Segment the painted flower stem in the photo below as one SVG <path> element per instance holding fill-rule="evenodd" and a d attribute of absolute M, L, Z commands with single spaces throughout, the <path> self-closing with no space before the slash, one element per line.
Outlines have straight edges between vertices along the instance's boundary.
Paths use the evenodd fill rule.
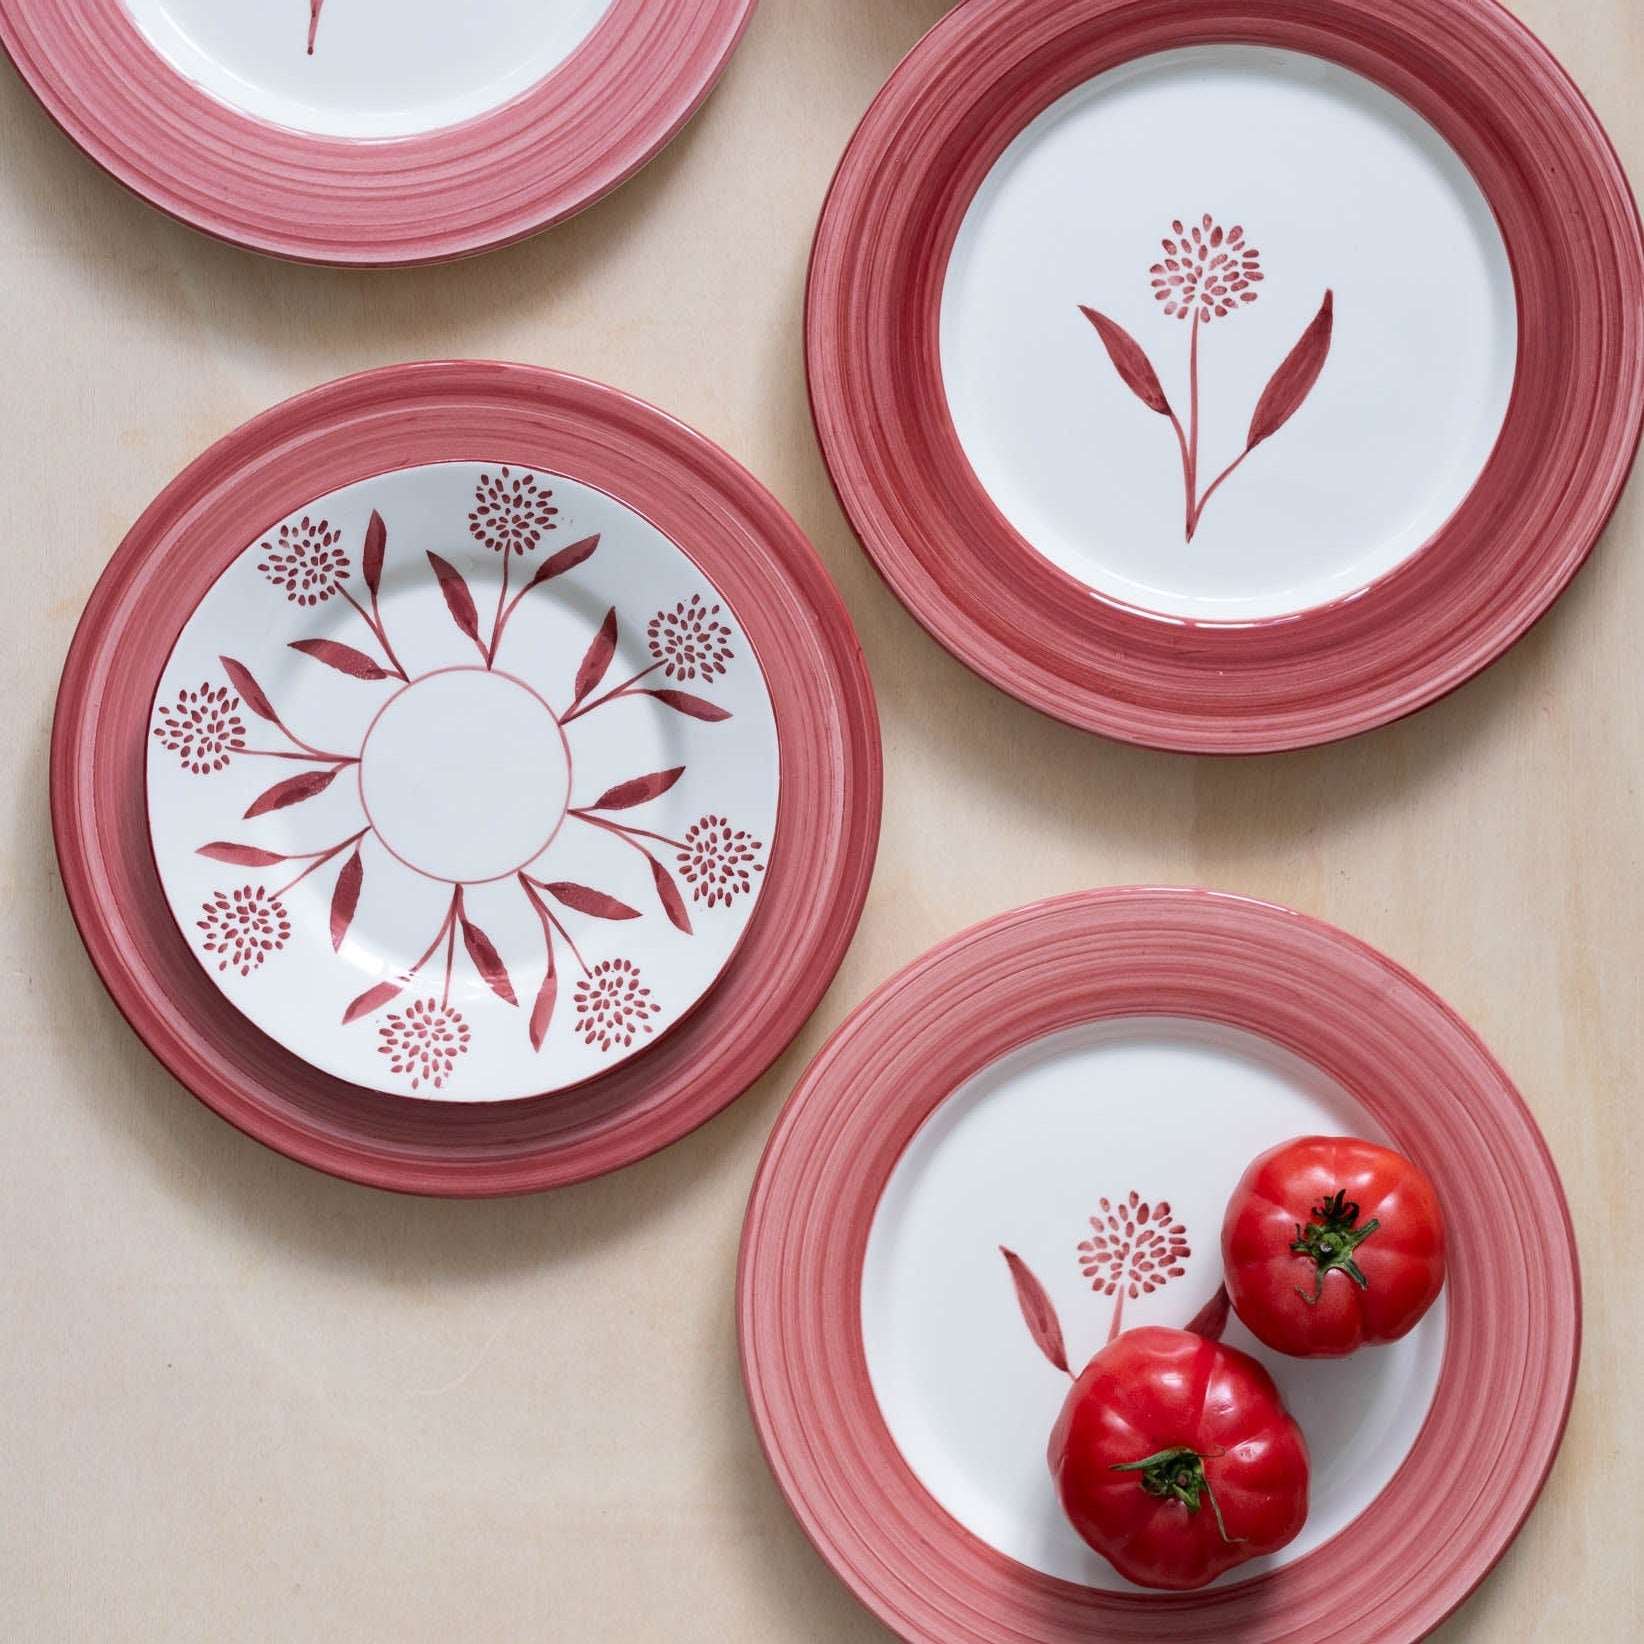
<path fill-rule="evenodd" d="M 512 609 L 506 605 L 509 586 L 512 553 L 504 551 L 502 573 L 496 612 L 490 641 L 486 654 L 486 668 L 493 668 L 506 620 Z"/>
<path fill-rule="evenodd" d="M 376 593 L 372 593 L 372 611 L 368 612 L 342 584 L 338 583 L 335 588 L 366 624 L 382 647 L 384 658 L 392 672 L 404 682 L 409 683 L 409 677 L 393 650 L 380 617 Z"/>
<path fill-rule="evenodd" d="M 1121 1285 L 1117 1291 L 1115 1304 L 1111 1317 L 1107 1340 L 1111 1344 L 1121 1333 L 1126 1291 L 1125 1287 Z"/>
<path fill-rule="evenodd" d="M 574 940 L 552 910 L 537 893 L 537 889 L 548 890 L 547 884 L 521 871 L 518 876 L 529 900 L 541 919 L 566 943 L 584 974 L 589 974 L 589 969 Z"/>
<path fill-rule="evenodd" d="M 310 854 L 309 865 L 285 886 L 272 894 L 276 897 L 283 897 L 312 874 L 350 847 L 358 843 L 372 829 L 368 826 L 338 844 L 324 851 Z"/>
<path fill-rule="evenodd" d="M 358 755 L 341 756 L 317 752 L 305 753 L 246 748 L 242 747 L 233 750 L 235 754 L 250 757 L 261 757 L 299 762 L 341 765 L 358 763 Z"/>
<path fill-rule="evenodd" d="M 648 856 L 637 843 L 638 838 L 649 839 L 678 850 L 683 851 L 689 849 L 683 842 L 650 830 L 619 824 L 585 810 L 571 809 L 567 814 L 573 818 L 621 837 Z"/>
<path fill-rule="evenodd" d="M 606 704 L 621 697 L 632 693 L 632 687 L 665 665 L 659 660 L 637 673 L 626 681 L 601 695 L 568 711 L 559 722 L 564 726 Z"/>

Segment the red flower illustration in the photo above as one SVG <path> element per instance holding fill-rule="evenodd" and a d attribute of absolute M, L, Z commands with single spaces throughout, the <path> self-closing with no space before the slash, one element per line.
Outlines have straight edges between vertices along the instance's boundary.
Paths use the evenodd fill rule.
<path fill-rule="evenodd" d="M 159 723 L 152 734 L 169 750 L 177 754 L 184 769 L 196 774 L 207 774 L 227 767 L 232 754 L 244 748 L 245 727 L 238 715 L 240 700 L 229 689 L 204 683 L 196 690 L 182 690 L 174 707 L 160 710 Z"/>
<path fill-rule="evenodd" d="M 1259 252 L 1246 241 L 1242 225 L 1225 231 L 1207 214 L 1188 232 L 1180 219 L 1171 224 L 1176 238 L 1163 238 L 1164 260 L 1150 266 L 1155 298 L 1164 304 L 1164 313 L 1186 319 L 1197 306 L 1199 320 L 1208 323 L 1258 299 L 1254 284 L 1263 280 Z"/>
<path fill-rule="evenodd" d="M 443 1088 L 453 1071 L 457 1059 L 469 1049 L 471 1031 L 458 1010 L 431 998 L 416 1000 L 401 1012 L 390 1014 L 378 1030 L 381 1041 L 379 1052 L 390 1058 L 390 1071 L 398 1075 L 409 1075 L 413 1091 L 425 1083 L 436 1089 Z"/>
<path fill-rule="evenodd" d="M 337 545 L 342 534 L 323 519 L 315 522 L 304 516 L 297 525 L 284 524 L 279 527 L 277 544 L 266 541 L 262 546 L 269 557 L 258 567 L 275 586 L 285 590 L 290 601 L 305 606 L 315 606 L 329 600 L 349 575 L 348 555 Z"/>
<path fill-rule="evenodd" d="M 1179 1264 L 1191 1256 L 1184 1224 L 1171 1221 L 1171 1207 L 1165 1200 L 1152 1207 L 1133 1191 L 1116 1209 L 1106 1197 L 1099 1200 L 1101 1215 L 1090 1218 L 1093 1237 L 1079 1244 L 1081 1270 L 1097 1293 L 1113 1296 L 1122 1284 L 1132 1300 L 1142 1293 L 1150 1294 L 1185 1271 Z"/>
<path fill-rule="evenodd" d="M 259 887 L 244 886 L 229 893 L 218 891 L 202 907 L 203 917 L 196 923 L 204 935 L 201 945 L 205 953 L 219 956 L 218 971 L 236 968 L 243 977 L 262 965 L 269 954 L 283 948 L 292 931 L 282 902 Z"/>
<path fill-rule="evenodd" d="M 678 858 L 681 876 L 692 886 L 693 900 L 706 902 L 710 906 L 729 905 L 734 897 L 752 891 L 753 874 L 764 871 L 756 856 L 763 847 L 760 842 L 718 815 L 707 815 L 688 828 Z"/>
<path fill-rule="evenodd" d="M 679 602 L 672 612 L 660 611 L 651 619 L 647 629 L 650 652 L 670 678 L 681 679 L 709 678 L 726 672 L 726 664 L 734 655 L 727 642 L 733 637 L 733 630 L 718 619 L 721 609 L 718 604 L 705 605 L 700 596 L 694 593 L 688 601 Z"/>
<path fill-rule="evenodd" d="M 1079 308 L 1098 335 L 1120 380 L 1149 411 L 1167 418 L 1178 444 L 1183 472 L 1185 541 L 1192 542 L 1209 501 L 1255 450 L 1288 422 L 1311 393 L 1330 352 L 1334 322 L 1333 290 L 1326 289 L 1318 311 L 1294 347 L 1273 372 L 1255 406 L 1241 451 L 1206 484 L 1200 462 L 1200 331 L 1206 325 L 1258 300 L 1255 285 L 1264 279 L 1259 252 L 1247 242 L 1242 225 L 1224 231 L 1207 212 L 1190 230 L 1179 219 L 1172 222 L 1173 236 L 1163 238 L 1164 259 L 1151 265 L 1153 294 L 1167 316 L 1191 320 L 1188 344 L 1188 383 L 1185 424 L 1145 349 L 1125 328 L 1107 314 L 1082 304 Z"/>
<path fill-rule="evenodd" d="M 485 547 L 500 553 L 526 554 L 536 549 L 545 533 L 555 529 L 555 517 L 560 511 L 549 502 L 553 491 L 539 487 L 533 474 L 514 476 L 506 465 L 495 476 L 483 473 L 475 492 L 475 507 L 468 517 L 471 535 Z"/>
<path fill-rule="evenodd" d="M 588 1044 L 597 1044 L 603 1052 L 616 1044 L 631 1046 L 637 1033 L 651 1034 L 650 1018 L 661 1013 L 648 988 L 642 987 L 639 970 L 626 958 L 598 962 L 577 985 L 575 996 L 576 1029 Z"/>

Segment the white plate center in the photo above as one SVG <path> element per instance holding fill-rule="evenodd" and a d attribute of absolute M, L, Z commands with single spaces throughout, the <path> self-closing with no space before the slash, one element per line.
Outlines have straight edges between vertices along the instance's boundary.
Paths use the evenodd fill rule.
<path fill-rule="evenodd" d="M 548 848 L 565 817 L 572 772 L 566 740 L 552 709 L 534 689 L 516 678 L 475 667 L 434 673 L 404 688 L 385 706 L 363 741 L 359 774 L 362 803 L 384 845 L 408 865 L 436 880 L 473 883 L 497 879 L 529 865 Z"/>
<path fill-rule="evenodd" d="M 136 24 L 173 67 L 224 103 L 279 125 L 326 135 L 360 138 L 403 136 L 444 127 L 476 117 L 520 95 L 566 61 L 610 8 L 610 0 L 315 0 L 125 0 Z"/>
<path fill-rule="evenodd" d="M 1025 1565 L 1062 1579 L 1111 1590 L 1134 1590 L 1076 1536 L 1060 1510 L 1046 1462 L 1046 1442 L 1071 1383 L 1045 1361 L 1027 1332 L 999 1247 L 1017 1252 L 1045 1286 L 1058 1313 L 1075 1370 L 1105 1344 L 1118 1306 L 1121 1325 L 1185 1325 L 1221 1283 L 1219 1236 L 1227 1199 L 1245 1165 L 1263 1150 L 1301 1134 L 1352 1134 L 1387 1141 L 1361 1106 L 1319 1071 L 1254 1035 L 1172 1018 L 1132 1018 L 1051 1035 L 983 1070 L 937 1109 L 898 1162 L 874 1217 L 863 1271 L 862 1320 L 870 1379 L 891 1433 L 910 1466 L 937 1501 L 975 1536 Z M 1312 1460 L 1310 1517 L 1299 1538 L 1273 1559 L 1252 1561 L 1220 1579 L 1227 1585 L 1303 1555 L 1347 1526 L 1390 1480 L 1414 1443 L 1436 1390 L 1445 1337 L 1444 1298 L 1403 1341 L 1340 1361 L 1301 1361 L 1268 1352 L 1233 1319 L 1224 1340 L 1265 1362 L 1306 1435 Z M 1093 1219 L 1151 1228 L 1121 1274 L 1091 1252 Z"/>
<path fill-rule="evenodd" d="M 1209 45 L 1161 53 L 1100 76 L 1062 98 L 1025 129 L 993 168 L 968 211 L 946 275 L 940 349 L 949 407 L 966 456 L 1004 516 L 1043 556 L 1104 595 L 1171 616 L 1242 621 L 1284 615 L 1352 594 L 1411 556 L 1443 526 L 1476 482 L 1499 434 L 1515 374 L 1518 314 L 1507 252 L 1484 196 L 1453 150 L 1416 112 L 1363 77 L 1299 52 Z M 1329 293 L 1328 346 L 1314 331 L 1313 373 L 1274 378 L 1320 316 Z M 1085 308 L 1114 328 L 1120 366 Z"/>

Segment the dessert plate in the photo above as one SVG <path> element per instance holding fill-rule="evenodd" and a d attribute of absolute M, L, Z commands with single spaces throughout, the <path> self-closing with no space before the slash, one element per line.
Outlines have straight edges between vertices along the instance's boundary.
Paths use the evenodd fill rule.
<path fill-rule="evenodd" d="M 816 236 L 807 317 L 812 408 L 833 478 L 858 534 L 893 588 L 937 639 L 1002 688 L 1074 725 L 1161 747 L 1229 753 L 1292 747 L 1349 735 L 1423 706 L 1498 656 L 1557 596 L 1591 548 L 1620 494 L 1644 419 L 1644 252 L 1626 180 L 1591 110 L 1542 46 L 1499 7 L 1476 0 L 1190 0 L 1162 10 L 1107 0 L 967 0 L 939 23 L 891 77 L 842 160 Z"/>
<path fill-rule="evenodd" d="M 290 0 L 224 7 L 213 0 L 0 0 L 0 41 L 52 117 L 85 152 L 150 203 L 199 229 L 258 251 L 310 261 L 368 266 L 439 261 L 503 245 L 572 215 L 626 179 L 671 139 L 705 98 L 741 36 L 755 0 L 560 0 L 551 8 L 526 0 Z"/>
<path fill-rule="evenodd" d="M 160 677 L 146 768 L 151 843 L 171 912 L 212 980 L 244 1014 L 304 1060 L 363 1086 L 453 1100 L 512 1099 L 579 1083 L 639 1052 L 693 1008 L 728 963 L 756 907 L 778 818 L 779 749 L 769 689 L 733 610 L 687 555 L 627 504 L 567 477 L 503 464 L 438 463 L 398 469 L 314 498 L 243 548 L 194 608 Z"/>
<path fill-rule="evenodd" d="M 93 595 L 65 669 L 54 736 L 53 819 L 72 910 L 110 991 L 163 1062 L 224 1116 L 303 1161 L 378 1185 L 460 1194 L 520 1191 L 594 1174 L 652 1151 L 717 1111 L 765 1067 L 813 1008 L 855 926 L 876 843 L 880 772 L 873 702 L 848 620 L 809 545 L 757 482 L 700 437 L 617 391 L 533 367 L 455 363 L 390 368 L 326 386 L 270 411 L 219 443 L 174 482 L 135 526 Z"/>
<path fill-rule="evenodd" d="M 1536 1126 L 1506 1076 L 1455 1014 L 1405 971 L 1338 930 L 1281 908 L 1200 890 L 1123 889 L 1068 896 L 1011 913 L 953 939 L 893 978 L 855 1012 L 809 1068 L 776 1127 L 750 1201 L 738 1284 L 744 1372 L 755 1423 L 778 1481 L 808 1534 L 852 1590 L 902 1637 L 928 1641 L 1308 1639 L 1395 1644 L 1425 1636 L 1491 1568 L 1530 1510 L 1561 1439 L 1579 1356 L 1579 1273 L 1563 1193 Z M 1407 1151 L 1437 1182 L 1452 1237 L 1450 1281 L 1439 1305 L 1401 1342 L 1332 1363 L 1269 1354 L 1233 1319 L 1224 1339 L 1266 1361 L 1307 1436 L 1313 1463 L 1311 1515 L 1294 1544 L 1191 1595 L 1130 1587 L 1065 1524 L 1044 1456 L 1069 1380 L 1047 1355 L 1077 1369 L 1117 1331 L 1140 1323 L 1185 1326 L 1217 1295 L 1222 1211 L 1243 1167 L 1267 1146 L 1316 1132 L 1360 1134 Z M 1060 1324 L 1058 1353 L 1027 1328 L 1014 1274 L 1033 1274 Z M 1466 1488 L 1456 1488 L 1455 1457 L 1468 1457 Z"/>

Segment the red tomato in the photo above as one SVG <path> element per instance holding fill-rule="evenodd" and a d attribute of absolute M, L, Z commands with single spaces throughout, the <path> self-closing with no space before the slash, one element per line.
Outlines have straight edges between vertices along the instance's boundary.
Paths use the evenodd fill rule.
<path fill-rule="evenodd" d="M 1307 1516 L 1309 1466 L 1305 1441 L 1265 1369 L 1245 1354 L 1189 1331 L 1145 1326 L 1123 1333 L 1091 1360 L 1068 1396 L 1050 1441 L 1049 1462 L 1065 1511 L 1078 1533 L 1128 1580 L 1154 1588 L 1193 1589 L 1248 1559 L 1277 1551 L 1297 1535 Z"/>
<path fill-rule="evenodd" d="M 1390 1342 L 1408 1333 L 1437 1298 L 1445 1278 L 1445 1241 L 1441 1209 L 1432 1184 L 1407 1158 L 1378 1145 L 1346 1137 L 1308 1137 L 1286 1143 L 1262 1155 L 1245 1171 L 1228 1204 L 1221 1236 L 1225 1278 L 1234 1310 L 1255 1336 L 1275 1350 L 1301 1357 L 1341 1357 L 1366 1344 Z"/>

